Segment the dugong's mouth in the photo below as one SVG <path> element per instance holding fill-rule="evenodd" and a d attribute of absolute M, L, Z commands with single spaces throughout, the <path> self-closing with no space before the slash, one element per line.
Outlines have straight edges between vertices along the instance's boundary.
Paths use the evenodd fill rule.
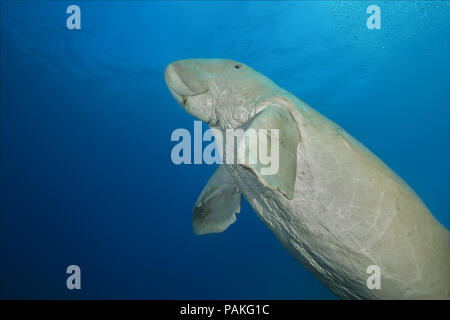
<path fill-rule="evenodd" d="M 202 81 L 186 74 L 182 72 L 183 76 L 181 76 L 175 62 L 168 66 L 165 71 L 165 80 L 170 92 L 176 100 L 187 112 L 203 121 L 209 122 L 211 118 L 211 109 L 203 103 L 207 97 L 209 90 L 206 81 Z"/>
<path fill-rule="evenodd" d="M 174 89 L 169 86 L 169 90 L 179 104 L 184 108 L 185 108 L 189 98 L 196 97 L 204 94 L 208 92 L 209 90 L 196 94 L 187 95 L 183 95 L 175 91 L 175 89 Z"/>
<path fill-rule="evenodd" d="M 195 91 L 197 90 L 190 88 L 193 87 L 189 85 L 187 79 L 183 80 L 177 71 L 173 63 L 166 68 L 165 73 L 165 80 L 169 89 L 172 94 L 180 104 L 185 105 L 188 98 L 189 97 L 197 96 L 206 93 L 208 90 L 208 88 L 203 88 L 197 92 Z M 190 82 L 193 83 L 192 79 Z"/>

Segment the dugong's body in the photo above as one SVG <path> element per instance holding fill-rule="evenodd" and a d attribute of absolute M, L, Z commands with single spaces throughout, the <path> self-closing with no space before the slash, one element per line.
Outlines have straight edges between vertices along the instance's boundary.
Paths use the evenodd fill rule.
<path fill-rule="evenodd" d="M 235 164 L 223 164 L 212 177 L 198 199 L 194 209 L 194 231 L 199 234 L 222 231 L 235 221 L 235 213 L 239 212 L 241 193 L 245 197 L 258 215 L 273 232 L 281 243 L 300 263 L 339 297 L 362 299 L 450 299 L 450 250 L 449 233 L 431 214 L 425 205 L 410 187 L 371 152 L 337 125 L 314 110 L 302 101 L 247 66 L 230 60 L 206 59 L 190 59 L 171 64 L 166 70 L 166 80 L 173 95 L 188 112 L 209 123 L 210 127 L 223 131 L 230 128 L 279 127 L 281 144 L 279 173 L 272 177 L 263 176 L 255 165 Z M 380 288 L 369 288 L 367 283 L 373 269 L 369 266 L 378 266 L 381 274 Z"/>

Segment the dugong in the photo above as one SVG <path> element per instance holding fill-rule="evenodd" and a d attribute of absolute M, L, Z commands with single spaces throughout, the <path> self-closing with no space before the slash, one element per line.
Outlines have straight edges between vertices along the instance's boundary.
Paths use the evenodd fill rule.
<path fill-rule="evenodd" d="M 193 211 L 193 227 L 196 234 L 222 232 L 236 220 L 235 214 L 240 211 L 241 195 L 245 197 L 259 217 L 294 258 L 334 293 L 344 299 L 450 299 L 450 256 L 449 233 L 432 215 L 416 193 L 384 163 L 342 128 L 319 113 L 292 94 L 278 86 L 268 78 L 242 63 L 224 59 L 187 59 L 171 63 L 165 70 L 165 80 L 170 91 L 176 100 L 187 112 L 208 124 L 210 128 L 223 133 L 228 129 L 278 129 L 279 169 L 273 176 L 261 174 L 262 163 L 221 163 L 200 194 Z"/>

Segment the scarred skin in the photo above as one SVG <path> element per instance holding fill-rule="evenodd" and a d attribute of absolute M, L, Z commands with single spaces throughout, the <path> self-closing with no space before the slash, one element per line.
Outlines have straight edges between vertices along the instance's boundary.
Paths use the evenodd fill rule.
<path fill-rule="evenodd" d="M 216 59 L 190 59 L 172 63 L 166 70 L 165 74 L 169 89 L 185 110 L 219 130 L 243 127 L 268 106 L 276 106 L 288 111 L 295 120 L 300 138 L 296 152 L 296 175 L 292 199 L 267 185 L 255 172 L 243 165 L 222 165 L 228 174 L 229 184 L 244 196 L 258 215 L 288 251 L 310 272 L 339 297 L 346 299 L 450 299 L 450 244 L 449 232 L 435 219 L 421 200 L 409 186 L 378 158 L 341 128 L 290 93 L 279 87 L 269 79 L 247 66 L 232 60 Z M 371 290 L 365 285 L 368 277 L 367 268 L 372 265 L 379 266 L 381 271 L 381 288 Z M 223 227 L 204 232 L 219 232 L 235 221 L 234 214 L 239 210 L 231 212 L 230 221 Z M 196 224 L 194 213 L 194 230 Z"/>

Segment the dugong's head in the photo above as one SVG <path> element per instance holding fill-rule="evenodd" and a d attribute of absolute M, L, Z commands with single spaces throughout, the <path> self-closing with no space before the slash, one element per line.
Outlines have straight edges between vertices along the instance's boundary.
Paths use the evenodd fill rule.
<path fill-rule="evenodd" d="M 234 128 L 244 123 L 256 113 L 258 102 L 267 97 L 273 95 L 279 89 L 271 80 L 244 64 L 232 60 L 220 59 L 187 59 L 171 63 L 165 70 L 165 80 L 170 91 L 180 105 L 189 113 L 199 119 L 208 123 L 211 127 L 228 128 Z"/>
<path fill-rule="evenodd" d="M 201 120 L 206 122 L 213 128 L 228 132 L 235 128 L 245 129 L 245 139 L 239 139 L 237 149 L 229 148 L 230 144 L 226 143 L 226 164 L 234 163 L 228 160 L 228 155 L 233 154 L 237 150 L 237 162 L 254 172 L 263 185 L 274 190 L 278 190 L 289 199 L 293 198 L 296 170 L 297 147 L 299 143 L 299 131 L 294 117 L 284 104 L 274 98 L 289 95 L 269 79 L 246 65 L 232 60 L 218 59 L 190 59 L 177 61 L 169 65 L 165 71 L 165 78 L 170 91 L 178 102 L 187 112 Z M 261 157 L 262 150 L 270 150 L 271 157 L 269 171 L 264 167 L 269 163 Z M 233 135 L 229 141 L 235 141 Z M 229 159 L 236 159 L 232 155 Z"/>

